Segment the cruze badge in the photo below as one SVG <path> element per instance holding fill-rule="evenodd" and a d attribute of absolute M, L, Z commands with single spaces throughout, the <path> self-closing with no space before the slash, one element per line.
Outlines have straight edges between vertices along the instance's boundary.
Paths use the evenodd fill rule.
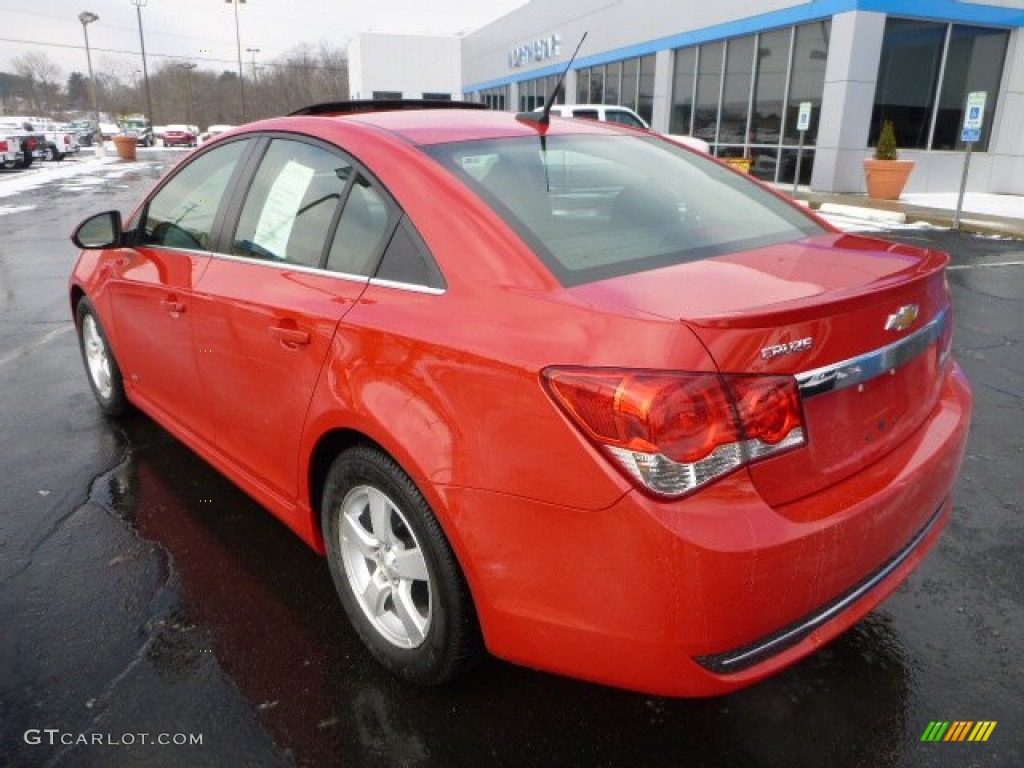
<path fill-rule="evenodd" d="M 911 326 L 918 316 L 919 312 L 919 306 L 915 304 L 909 304 L 903 306 L 895 313 L 888 316 L 885 326 L 885 330 L 897 331 L 901 331 L 905 330 Z"/>
<path fill-rule="evenodd" d="M 813 346 L 813 337 L 806 337 L 795 341 L 767 346 L 761 349 L 761 357 L 765 360 L 770 360 L 780 356 L 793 354 L 810 350 Z"/>

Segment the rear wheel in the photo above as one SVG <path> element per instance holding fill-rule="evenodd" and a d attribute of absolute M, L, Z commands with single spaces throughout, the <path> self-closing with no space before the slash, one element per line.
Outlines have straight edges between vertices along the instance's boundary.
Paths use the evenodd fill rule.
<path fill-rule="evenodd" d="M 110 348 L 106 334 L 88 299 L 82 298 L 76 307 L 76 316 L 80 347 L 91 387 L 101 410 L 104 414 L 114 417 L 122 415 L 128 407 L 121 372 Z"/>
<path fill-rule="evenodd" d="M 439 523 L 411 479 L 383 452 L 368 446 L 358 446 L 338 455 L 328 474 L 322 504 L 324 538 L 332 577 L 350 621 L 369 651 L 391 672 L 404 680 L 423 685 L 443 684 L 466 672 L 483 654 L 477 618 L 467 584 Z"/>

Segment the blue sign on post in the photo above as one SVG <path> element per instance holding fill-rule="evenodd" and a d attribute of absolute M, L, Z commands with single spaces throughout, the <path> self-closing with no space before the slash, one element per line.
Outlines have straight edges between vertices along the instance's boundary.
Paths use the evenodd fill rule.
<path fill-rule="evenodd" d="M 981 129 L 972 128 L 963 128 L 961 136 L 961 141 L 964 143 L 974 143 L 980 141 Z"/>

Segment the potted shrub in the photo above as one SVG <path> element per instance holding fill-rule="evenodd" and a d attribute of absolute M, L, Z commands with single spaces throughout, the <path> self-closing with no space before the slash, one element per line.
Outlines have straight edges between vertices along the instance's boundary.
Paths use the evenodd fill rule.
<path fill-rule="evenodd" d="M 868 196 L 872 198 L 892 200 L 899 199 L 914 166 L 914 161 L 899 161 L 895 132 L 892 121 L 886 120 L 883 125 L 875 150 L 874 158 L 864 160 L 864 169 Z"/>

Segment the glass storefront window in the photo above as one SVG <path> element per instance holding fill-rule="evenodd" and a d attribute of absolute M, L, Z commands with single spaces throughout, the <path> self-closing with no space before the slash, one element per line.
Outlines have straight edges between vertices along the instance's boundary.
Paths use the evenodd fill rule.
<path fill-rule="evenodd" d="M 588 103 L 590 90 L 590 68 L 576 71 L 576 103 Z"/>
<path fill-rule="evenodd" d="M 824 20 L 796 27 L 791 69 L 791 80 L 785 122 L 784 143 L 798 144 L 797 119 L 801 102 L 812 103 L 811 123 L 805 134 L 805 145 L 815 145 L 819 124 L 831 25 L 830 21 Z"/>
<path fill-rule="evenodd" d="M 619 104 L 620 92 L 621 66 L 621 62 L 614 62 L 607 65 L 605 69 L 605 86 L 603 103 L 608 104 Z"/>
<path fill-rule="evenodd" d="M 785 97 L 786 79 L 788 73 L 791 30 L 785 29 L 762 33 L 759 37 L 757 57 L 758 61 L 757 76 L 754 88 L 754 102 L 751 122 L 752 144 L 777 144 L 781 136 Z"/>
<path fill-rule="evenodd" d="M 589 103 L 625 106 L 635 111 L 650 124 L 653 113 L 653 100 L 655 55 L 649 55 L 642 57 L 636 57 L 593 67 L 576 70 L 576 103 L 580 104 Z"/>
<path fill-rule="evenodd" d="M 639 61 L 638 93 L 636 111 L 649 125 L 653 118 L 654 89 L 655 77 L 655 56 L 653 54 L 642 57 Z"/>
<path fill-rule="evenodd" d="M 718 142 L 724 144 L 743 145 L 747 143 L 747 125 L 754 51 L 754 35 L 729 40 L 727 46 L 726 62 Z"/>
<path fill-rule="evenodd" d="M 639 68 L 639 59 L 633 58 L 622 61 L 621 69 L 621 78 L 620 95 L 618 104 L 625 106 L 635 111 L 637 106 L 637 91 Z"/>
<path fill-rule="evenodd" d="M 889 18 L 886 23 L 868 145 L 874 146 L 884 122 L 890 119 L 893 123 L 899 148 L 927 149 L 929 133 L 946 32 L 946 24 L 926 21 Z"/>
<path fill-rule="evenodd" d="M 719 102 L 721 91 L 721 82 L 724 42 L 717 42 L 700 46 L 695 108 L 694 113 L 694 135 L 711 143 L 717 143 Z"/>
<path fill-rule="evenodd" d="M 675 54 L 672 95 L 672 103 L 669 128 L 669 133 L 689 135 L 692 128 L 694 80 L 696 65 L 696 47 L 689 48 L 678 49 Z"/>
<path fill-rule="evenodd" d="M 590 68 L 590 88 L 589 97 L 585 103 L 594 103 L 599 104 L 604 103 L 604 66 Z"/>
<path fill-rule="evenodd" d="M 984 90 L 988 95 L 983 133 L 974 150 L 986 151 L 1009 38 L 1007 30 L 888 17 L 886 24 L 868 146 L 875 146 L 883 121 L 892 119 L 899 148 L 946 150 L 963 149 L 963 144 L 959 141 L 967 93 Z"/>
<path fill-rule="evenodd" d="M 965 26 L 954 26 L 951 31 L 940 99 L 933 133 L 932 150 L 963 150 L 964 146 L 960 139 L 967 96 L 970 92 L 985 91 L 987 96 L 981 139 L 974 148 L 980 151 L 987 151 L 995 106 L 1010 33 L 1004 30 Z"/>

